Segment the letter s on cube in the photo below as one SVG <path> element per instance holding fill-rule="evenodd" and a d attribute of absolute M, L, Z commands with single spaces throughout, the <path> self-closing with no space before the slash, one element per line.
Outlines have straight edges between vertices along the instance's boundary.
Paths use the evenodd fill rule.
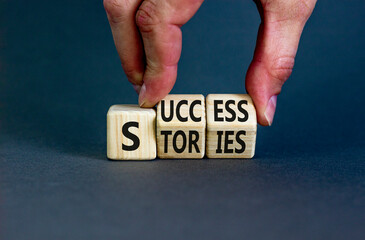
<path fill-rule="evenodd" d="M 107 155 L 109 159 L 116 160 L 151 160 L 156 158 L 156 132 L 155 127 L 156 111 L 153 109 L 145 109 L 141 108 L 137 105 L 112 105 L 107 114 Z"/>

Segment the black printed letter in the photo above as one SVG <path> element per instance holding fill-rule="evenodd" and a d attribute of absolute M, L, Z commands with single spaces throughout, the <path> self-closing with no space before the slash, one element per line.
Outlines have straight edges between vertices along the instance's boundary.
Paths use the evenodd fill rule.
<path fill-rule="evenodd" d="M 127 145 L 122 144 L 122 149 L 125 151 L 133 151 L 137 149 L 140 145 L 140 141 L 138 137 L 139 136 L 134 135 L 133 133 L 129 132 L 129 128 L 132 127 L 140 128 L 139 127 L 139 123 L 137 122 L 128 122 L 124 124 L 122 128 L 122 132 L 125 137 L 131 139 L 133 142 L 133 144 L 129 146 Z"/>
<path fill-rule="evenodd" d="M 168 136 L 171 135 L 172 135 L 172 131 L 161 131 L 161 135 L 162 135 L 166 136 L 164 138 L 164 153 L 167 153 L 168 151 Z"/>
<path fill-rule="evenodd" d="M 163 120 L 163 121 L 168 122 L 170 122 L 172 120 L 174 111 L 174 101 L 172 100 L 170 100 L 170 116 L 168 117 L 165 116 L 165 100 L 162 100 L 161 103 L 161 116 Z"/>
<path fill-rule="evenodd" d="M 218 104 L 223 104 L 223 100 L 214 100 L 214 121 L 218 122 L 222 122 L 224 121 L 223 117 L 218 117 L 218 113 L 224 112 L 223 111 L 223 109 L 219 109 L 218 106 Z"/>
<path fill-rule="evenodd" d="M 184 119 L 180 114 L 180 109 L 183 104 L 186 105 L 188 105 L 188 101 L 186 100 L 182 100 L 177 104 L 176 109 L 176 115 L 179 121 L 183 122 L 187 122 L 188 121 L 188 117 L 184 117 Z"/>
<path fill-rule="evenodd" d="M 247 111 L 243 108 L 242 107 L 243 104 L 247 105 L 248 104 L 246 100 L 241 100 L 238 104 L 238 110 L 245 115 L 244 116 L 243 118 L 238 117 L 238 120 L 241 122 L 245 122 L 247 121 L 249 116 Z"/>
<path fill-rule="evenodd" d="M 237 149 L 236 147 L 235 152 L 237 153 L 243 153 L 245 151 L 245 147 L 246 147 L 245 143 L 240 137 L 240 135 L 246 135 L 246 132 L 243 130 L 239 131 L 238 131 L 236 135 L 236 141 L 241 145 L 241 149 Z"/>
<path fill-rule="evenodd" d="M 199 104 L 200 106 L 201 104 L 201 100 L 196 100 L 192 102 L 190 106 L 190 119 L 191 117 L 192 121 L 196 122 L 200 122 L 201 121 L 201 117 L 195 117 L 194 114 L 194 106 Z"/>

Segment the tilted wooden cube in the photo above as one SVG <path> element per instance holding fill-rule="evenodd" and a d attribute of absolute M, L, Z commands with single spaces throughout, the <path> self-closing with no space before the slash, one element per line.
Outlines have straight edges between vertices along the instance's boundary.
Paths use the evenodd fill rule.
<path fill-rule="evenodd" d="M 107 155 L 109 159 L 118 160 L 151 160 L 156 158 L 156 140 L 155 127 L 156 111 L 153 109 L 145 109 L 141 108 L 137 105 L 112 105 L 107 114 Z"/>
<path fill-rule="evenodd" d="M 205 151 L 205 132 L 206 128 L 205 105 L 205 100 L 203 95 L 167 95 L 157 106 L 157 153 L 160 158 L 203 158 Z"/>
<path fill-rule="evenodd" d="M 208 158 L 252 158 L 255 152 L 255 148 L 257 127 L 256 112 L 252 100 L 248 94 L 211 94 L 206 97 L 207 113 L 207 137 L 206 152 Z"/>

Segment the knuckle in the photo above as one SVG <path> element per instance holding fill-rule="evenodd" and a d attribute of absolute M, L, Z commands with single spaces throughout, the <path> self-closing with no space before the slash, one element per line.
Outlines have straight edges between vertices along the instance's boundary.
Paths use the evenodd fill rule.
<path fill-rule="evenodd" d="M 136 23 L 139 28 L 141 32 L 151 32 L 154 28 L 154 27 L 160 23 L 160 20 L 158 15 L 157 6 L 155 0 L 147 0 L 143 1 L 136 14 Z"/>
<path fill-rule="evenodd" d="M 294 65 L 294 57 L 288 56 L 286 57 L 281 57 L 274 60 L 269 72 L 272 78 L 278 80 L 281 85 L 289 78 L 292 72 Z"/>
<path fill-rule="evenodd" d="M 130 66 L 126 64 L 122 64 L 123 69 L 125 74 L 126 75 L 129 82 L 133 84 L 141 84 L 143 76 L 143 73 L 140 72 L 131 66 Z"/>
<path fill-rule="evenodd" d="M 295 13 L 297 14 L 295 14 L 298 19 L 307 20 L 310 16 L 312 12 L 313 8 L 310 6 L 309 5 L 308 0 L 300 0 L 297 5 L 295 9 L 296 10 Z"/>
<path fill-rule="evenodd" d="M 141 82 L 138 76 L 141 75 L 141 74 L 136 71 L 131 71 L 133 70 L 128 71 L 124 70 L 126 75 L 129 82 L 133 84 L 141 84 Z"/>
<path fill-rule="evenodd" d="M 285 1 L 267 0 L 263 1 L 263 5 L 266 12 L 274 14 L 275 18 L 274 22 L 289 21 L 294 21 L 305 22 L 309 18 L 312 13 L 313 9 L 314 9 L 315 1 L 311 0 L 303 0 Z"/>
<path fill-rule="evenodd" d="M 127 18 L 128 14 L 130 11 L 130 5 L 129 0 L 104 0 L 103 2 L 104 8 L 107 13 L 109 17 L 109 20 L 114 23 L 118 23 L 122 22 Z"/>

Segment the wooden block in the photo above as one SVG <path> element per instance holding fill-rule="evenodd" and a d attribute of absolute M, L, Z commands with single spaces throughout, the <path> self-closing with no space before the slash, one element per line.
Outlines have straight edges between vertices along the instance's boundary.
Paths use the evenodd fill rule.
<path fill-rule="evenodd" d="M 157 153 L 160 158 L 203 158 L 205 151 L 205 132 L 206 128 L 205 105 L 204 95 L 167 95 L 157 106 Z"/>
<path fill-rule="evenodd" d="M 107 155 L 109 159 L 118 160 L 150 160 L 156 158 L 156 142 L 155 127 L 156 111 L 153 109 L 145 109 L 141 108 L 137 105 L 112 105 L 107 114 Z"/>
<path fill-rule="evenodd" d="M 207 113 L 207 137 L 206 152 L 208 158 L 250 158 L 254 157 L 256 138 L 257 125 L 256 112 L 251 97 L 246 94 L 211 94 L 206 97 Z"/>

